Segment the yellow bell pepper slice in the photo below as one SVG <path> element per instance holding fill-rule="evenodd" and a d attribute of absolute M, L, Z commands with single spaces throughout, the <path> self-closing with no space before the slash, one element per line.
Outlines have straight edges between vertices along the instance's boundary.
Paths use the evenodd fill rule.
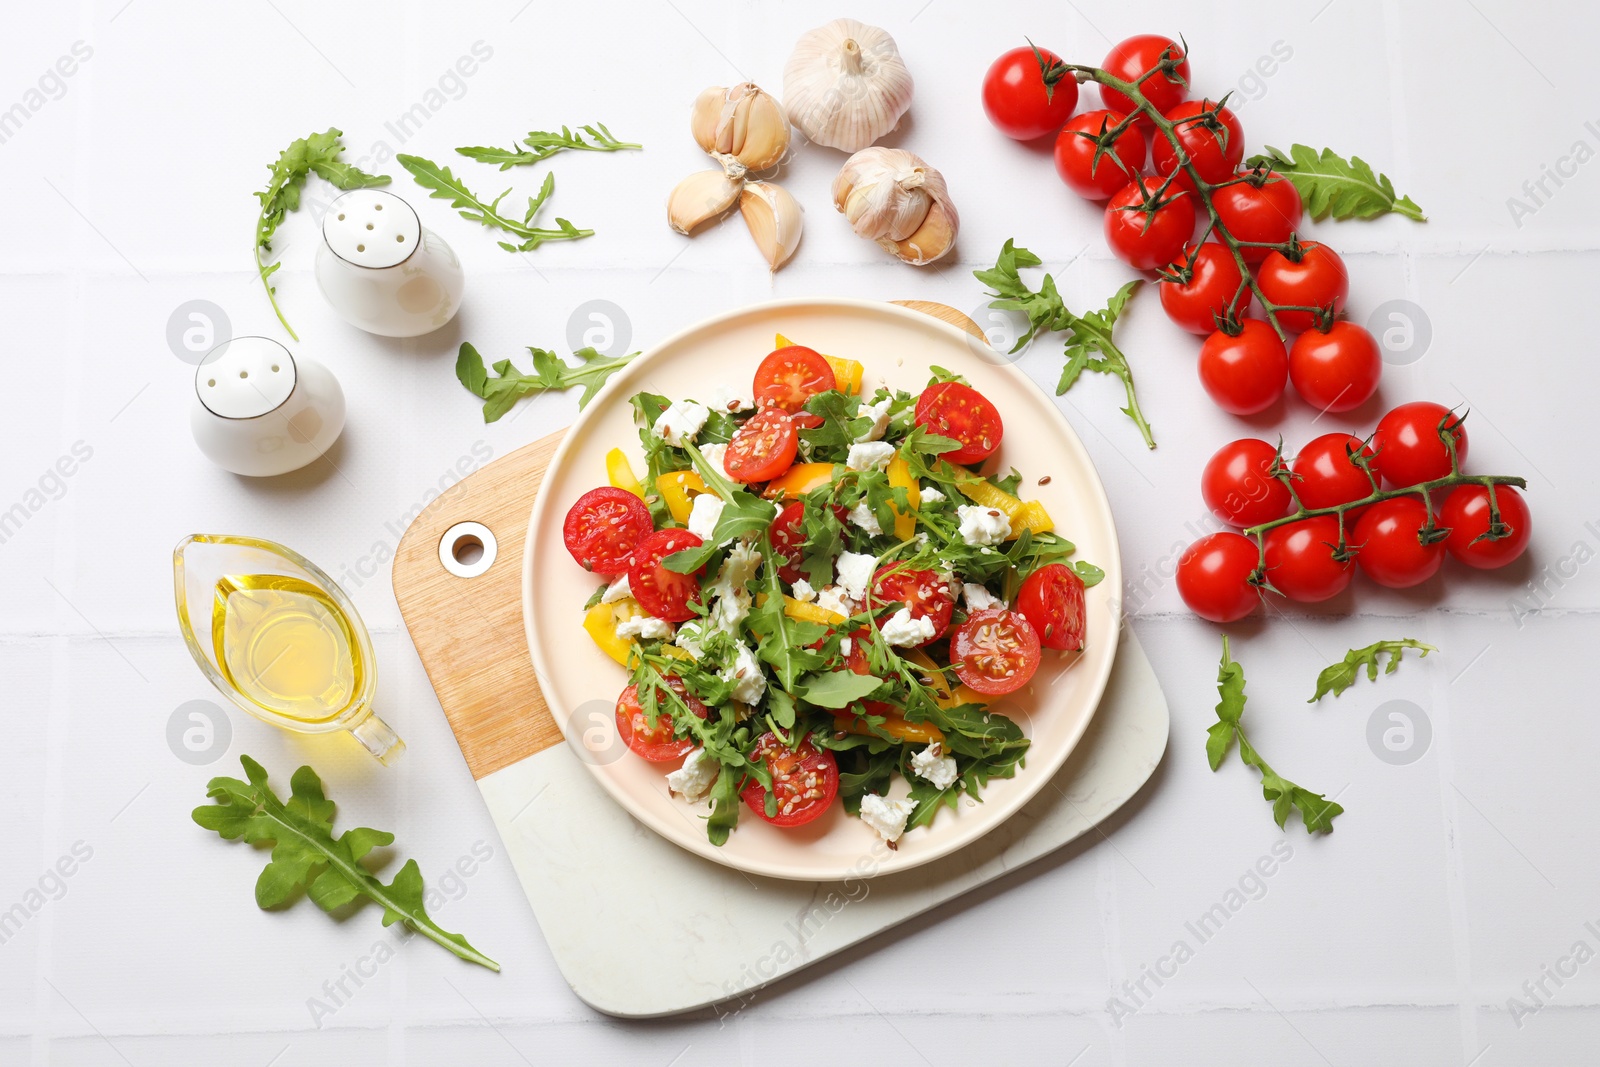
<path fill-rule="evenodd" d="M 665 473 L 657 479 L 657 489 L 674 520 L 680 523 L 686 523 L 692 508 L 692 496 L 707 492 L 707 488 L 698 474 L 692 470 Z"/>
<path fill-rule="evenodd" d="M 911 512 L 903 513 L 895 509 L 895 536 L 902 541 L 908 540 L 915 535 L 916 517 L 914 513 L 920 506 L 921 498 L 920 487 L 917 480 L 912 474 L 908 462 L 898 453 L 888 464 L 886 473 L 890 487 L 903 487 L 907 489 Z"/>
<path fill-rule="evenodd" d="M 613 448 L 606 454 L 605 461 L 609 484 L 614 487 L 628 491 L 643 499 L 644 495 L 644 488 L 635 475 L 626 456 L 620 448 Z"/>
<path fill-rule="evenodd" d="M 836 465 L 828 463 L 797 463 L 783 475 L 769 483 L 764 495 L 771 499 L 792 499 L 831 482 L 835 477 Z"/>
<path fill-rule="evenodd" d="M 630 598 L 611 604 L 597 604 L 587 610 L 583 623 L 583 628 L 607 655 L 625 668 L 632 667 L 630 662 L 635 643 L 617 634 L 617 623 L 622 619 L 642 612 L 636 602 Z"/>
<path fill-rule="evenodd" d="M 846 621 L 846 617 L 826 608 L 785 595 L 785 616 L 798 621 L 812 622 L 827 625 L 836 625 Z M 764 605 L 769 597 L 764 593 L 758 593 L 755 598 L 757 605 Z"/>
<path fill-rule="evenodd" d="M 1013 534 L 1020 534 L 1021 529 L 1025 528 L 1036 534 L 1051 532 L 1053 528 L 1053 521 L 1040 502 L 1035 500 L 1024 502 L 1017 516 L 1012 519 Z"/>
<path fill-rule="evenodd" d="M 959 477 L 957 483 L 959 490 L 976 504 L 998 510 L 1005 514 L 1011 526 L 1013 538 L 1025 528 L 1035 533 L 1051 532 L 1054 522 L 1039 501 L 1023 501 L 978 476 Z"/>
<path fill-rule="evenodd" d="M 891 713 L 886 715 L 881 728 L 890 735 L 904 741 L 925 743 L 944 742 L 944 736 L 937 726 L 929 722 L 911 722 L 899 715 Z M 875 736 L 867 724 L 855 716 L 834 715 L 835 730 L 867 736 Z"/>
<path fill-rule="evenodd" d="M 948 696 L 952 693 L 948 680 L 928 654 L 919 648 L 914 648 L 901 653 L 901 658 L 911 663 L 926 672 L 927 684 L 942 696 Z"/>
<path fill-rule="evenodd" d="M 819 353 L 829 365 L 834 374 L 837 388 L 842 392 L 852 395 L 860 393 L 864 375 L 864 366 L 858 361 Z M 775 336 L 775 347 L 779 349 L 791 346 L 795 343 L 780 333 Z"/>

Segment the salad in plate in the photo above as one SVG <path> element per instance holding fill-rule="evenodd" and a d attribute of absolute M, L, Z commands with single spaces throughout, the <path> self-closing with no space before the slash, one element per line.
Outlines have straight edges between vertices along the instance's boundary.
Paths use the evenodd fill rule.
<path fill-rule="evenodd" d="M 615 706 L 618 735 L 638 758 L 673 765 L 665 784 L 690 803 L 711 802 L 706 826 L 711 843 L 723 845 L 745 809 L 776 826 L 797 827 L 817 819 L 837 801 L 893 846 L 907 830 L 928 824 L 965 794 L 977 800 L 989 779 L 1012 777 L 1030 742 L 991 702 L 1029 685 L 1047 651 L 1066 657 L 1085 640 L 1084 589 L 1104 577 L 1097 566 L 1078 560 L 1039 502 L 1020 499 L 1021 476 L 977 473 L 1003 444 L 1002 413 L 966 380 L 937 368 L 921 393 L 862 388 L 865 366 L 790 343 L 780 335 L 747 388 L 723 384 L 691 400 L 641 392 L 630 398 L 645 456 L 642 480 L 620 447 L 607 454 L 607 483 L 580 496 L 564 518 L 563 541 L 576 562 L 602 579 L 584 610 L 585 630 L 629 675 Z"/>

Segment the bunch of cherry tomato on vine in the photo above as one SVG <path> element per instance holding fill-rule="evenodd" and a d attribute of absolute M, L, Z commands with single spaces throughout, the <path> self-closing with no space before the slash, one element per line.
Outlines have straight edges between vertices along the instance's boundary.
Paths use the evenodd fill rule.
<path fill-rule="evenodd" d="M 983 103 L 993 125 L 1012 139 L 1031 141 L 1055 135 L 1055 167 L 1068 188 L 1090 201 L 1106 201 L 1103 233 L 1115 255 L 1139 270 L 1158 272 L 1161 304 L 1176 325 L 1205 337 L 1198 359 L 1200 382 L 1217 405 L 1236 415 L 1253 415 L 1274 405 L 1290 381 L 1299 395 L 1319 411 L 1351 411 L 1373 395 L 1382 372 L 1381 350 L 1369 330 L 1339 317 L 1349 293 L 1349 277 L 1343 259 L 1324 243 L 1297 240 L 1303 213 L 1301 196 L 1289 179 L 1264 167 L 1243 168 L 1244 134 L 1237 116 L 1222 102 L 1189 99 L 1189 64 L 1179 44 L 1161 35 L 1140 35 L 1121 42 L 1105 57 L 1100 69 L 1131 84 L 1161 113 L 1205 189 L 1197 189 L 1169 136 L 1142 112 L 1130 98 L 1112 87 L 1100 85 L 1101 108 L 1076 113 L 1080 89 L 1072 71 L 1055 53 L 1031 45 L 1010 50 L 993 63 L 983 82 Z M 1288 346 L 1266 319 L 1249 317 L 1258 295 L 1271 302 L 1279 329 L 1299 336 Z"/>
<path fill-rule="evenodd" d="M 1116 80 L 1134 84 L 1170 128 L 1164 130 L 1125 93 L 1101 83 L 1101 108 L 1079 112 L 1078 70 L 1033 44 L 1004 53 L 988 70 L 983 85 L 984 108 L 999 131 L 1021 142 L 1054 136 L 1055 167 L 1068 188 L 1089 201 L 1105 201 L 1104 233 L 1112 252 L 1138 270 L 1158 272 L 1162 307 L 1177 326 L 1206 337 L 1197 360 L 1202 386 L 1221 408 L 1238 416 L 1262 413 L 1278 401 L 1287 383 L 1319 412 L 1345 412 L 1359 407 L 1376 392 L 1382 368 L 1380 345 L 1364 327 L 1340 318 L 1349 290 L 1348 272 L 1338 254 L 1321 242 L 1299 241 L 1302 198 L 1289 179 L 1264 167 L 1244 168 L 1243 126 L 1223 102 L 1189 99 L 1189 65 L 1181 45 L 1164 36 L 1142 34 L 1115 45 L 1099 68 Z M 1437 573 L 1447 555 L 1472 568 L 1500 568 L 1522 555 L 1531 535 L 1529 508 L 1512 484 L 1462 474 L 1468 440 L 1459 416 L 1440 405 L 1416 401 L 1389 410 L 1368 440 L 1337 432 L 1317 436 L 1287 463 L 1279 447 L 1251 437 L 1220 448 L 1203 470 L 1202 495 L 1214 515 L 1235 528 L 1195 541 L 1180 558 L 1175 579 L 1187 606 L 1205 619 L 1227 623 L 1251 614 L 1267 589 L 1299 603 L 1323 602 L 1348 588 L 1357 572 L 1391 589 L 1415 586 Z"/>

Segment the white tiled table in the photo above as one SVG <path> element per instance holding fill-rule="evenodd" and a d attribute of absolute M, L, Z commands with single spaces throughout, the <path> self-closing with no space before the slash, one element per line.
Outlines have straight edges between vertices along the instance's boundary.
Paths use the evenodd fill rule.
<path fill-rule="evenodd" d="M 1600 21 L 1496 0 L 1314 0 L 1235 11 L 1220 3 L 970 5 L 862 2 L 849 12 L 893 31 L 917 78 L 917 101 L 901 141 L 945 171 L 964 220 L 958 263 L 915 273 L 849 235 L 826 201 L 836 153 L 802 151 L 784 180 L 811 211 L 794 264 L 769 280 L 737 220 L 688 243 L 664 226 L 665 191 L 703 160 L 686 132 L 685 106 L 702 87 L 748 76 L 776 90 L 792 40 L 824 16 L 745 3 L 334 5 L 285 0 L 243 5 L 117 0 L 24 8 L 0 37 L 0 105 L 42 103 L 0 144 L 6 369 L 0 510 L 24 505 L 0 547 L 0 674 L 7 692 L 0 756 L 0 905 L 41 904 L 0 947 L 0 1062 L 109 1064 L 764 1063 L 796 1045 L 872 1062 L 1571 1064 L 1592 1062 L 1600 1011 L 1600 962 L 1566 963 L 1578 942 L 1600 950 L 1593 810 L 1600 509 L 1588 426 L 1599 381 L 1592 338 L 1600 173 L 1586 163 L 1518 226 L 1506 202 L 1578 143 L 1600 149 L 1600 113 L 1587 69 Z M 1244 89 L 1240 113 L 1252 145 L 1326 144 L 1370 159 L 1423 204 L 1432 220 L 1316 226 L 1351 262 L 1356 317 L 1393 298 L 1415 302 L 1432 325 L 1428 352 L 1385 376 L 1383 398 L 1470 402 L 1474 465 L 1528 476 L 1538 529 L 1526 564 L 1468 581 L 1455 569 L 1407 594 L 1364 587 L 1323 610 L 1232 627 L 1251 685 L 1251 736 L 1280 770 L 1348 807 L 1330 839 L 1278 833 L 1249 771 L 1205 768 L 1219 635 L 1184 612 L 1170 581 L 1173 553 L 1204 515 L 1196 480 L 1205 455 L 1241 428 L 1200 396 L 1191 367 L 1194 348 L 1142 294 L 1122 330 L 1161 449 L 1143 453 L 1110 380 L 1086 380 L 1060 404 L 1097 459 L 1116 508 L 1142 637 L 1172 702 L 1173 743 L 1157 779 L 1096 844 L 761 996 L 737 1016 L 630 1025 L 596 1016 L 571 996 L 553 966 L 400 624 L 384 563 L 408 514 L 459 458 L 501 455 L 572 418 L 574 396 L 545 397 L 489 428 L 451 372 L 461 338 L 497 359 L 531 344 L 564 348 L 569 315 L 591 298 L 615 301 L 645 343 L 709 314 L 768 297 L 835 294 L 982 304 L 970 272 L 1012 236 L 1046 258 L 1075 308 L 1103 299 L 1129 273 L 1103 249 L 1097 212 L 1061 189 L 1044 154 L 1002 141 L 982 120 L 976 87 L 987 61 L 1025 35 L 1091 63 L 1116 39 L 1138 31 L 1184 32 L 1205 90 Z M 443 160 L 456 144 L 495 143 L 530 127 L 601 120 L 645 153 L 557 158 L 555 211 L 600 234 L 514 258 L 403 180 L 395 185 L 465 258 L 470 295 L 457 324 L 433 337 L 395 345 L 358 334 L 331 315 L 309 276 L 314 230 L 304 212 L 283 229 L 280 297 L 308 352 L 334 367 L 350 397 L 350 426 L 330 465 L 258 484 L 210 468 L 188 439 L 188 369 L 163 341 L 168 314 L 192 298 L 224 306 L 236 330 L 280 336 L 250 266 L 248 242 L 264 165 L 290 139 L 336 123 L 358 159 L 378 142 Z M 344 578 L 376 635 L 386 715 L 412 747 L 386 772 L 345 745 L 300 742 L 236 714 L 226 760 L 196 768 L 168 749 L 167 720 L 183 702 L 213 697 L 174 632 L 168 559 L 177 539 L 196 530 L 254 533 L 288 542 Z M 249 899 L 260 857 L 201 832 L 187 818 L 212 773 L 229 773 L 246 750 L 282 776 L 300 759 L 317 763 L 347 819 L 391 829 L 435 884 L 480 841 L 492 851 L 438 914 L 505 964 L 497 977 L 415 943 L 358 985 L 349 979 L 384 934 L 370 911 L 337 926 L 309 905 L 265 915 Z M 1443 653 L 1316 709 L 1303 704 L 1317 670 L 1349 647 L 1405 635 L 1436 643 Z M 1429 751 L 1407 767 L 1381 763 L 1365 741 L 1368 716 L 1391 699 L 1411 700 L 1432 723 Z M 1187 927 L 1285 846 L 1293 853 L 1203 944 Z M 1265 436 L 1370 427 L 1379 408 L 1317 422 L 1296 405 Z M 37 101 L 24 93 L 80 40 L 93 54 Z M 89 855 L 47 900 L 27 893 L 76 844 Z M 1514 1021 L 1507 1000 L 1543 980 L 1547 1007 Z M 1170 979 L 1136 985 L 1184 940 L 1194 951 Z M 78 441 L 93 454 L 66 479 L 39 481 Z M 1041 347 L 1021 364 L 1052 387 L 1060 356 Z M 532 182 L 459 163 L 485 191 Z M 1264 80 L 1245 74 L 1274 49 L 1291 54 Z M 478 41 L 472 77 L 446 77 Z M 404 145 L 387 129 L 412 114 Z"/>

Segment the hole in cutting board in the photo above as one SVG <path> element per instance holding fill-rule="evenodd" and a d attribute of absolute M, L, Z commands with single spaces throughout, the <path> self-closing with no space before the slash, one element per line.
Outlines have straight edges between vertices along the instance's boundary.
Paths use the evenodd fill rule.
<path fill-rule="evenodd" d="M 455 524 L 445 531 L 438 546 L 441 565 L 450 573 L 463 578 L 474 578 L 486 572 L 494 563 L 497 553 L 497 543 L 493 533 L 481 523 L 469 521 Z"/>

